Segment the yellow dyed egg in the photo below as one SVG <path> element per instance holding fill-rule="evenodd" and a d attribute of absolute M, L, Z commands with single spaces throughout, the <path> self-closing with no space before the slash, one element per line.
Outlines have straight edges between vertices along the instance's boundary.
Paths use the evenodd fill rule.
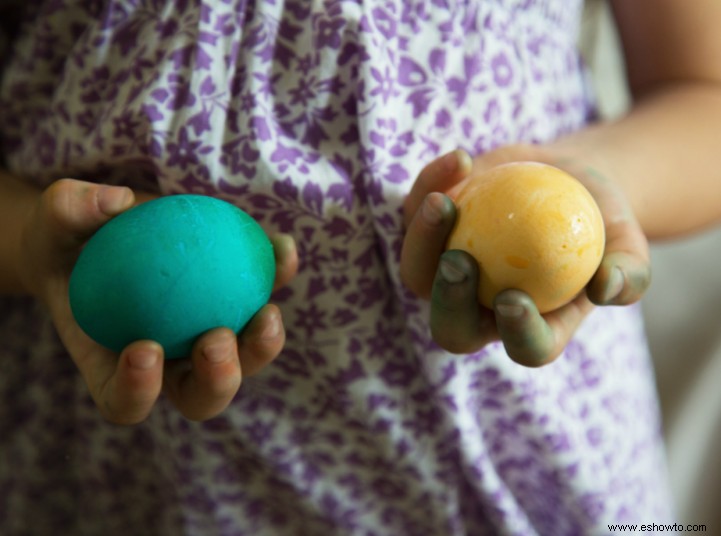
<path fill-rule="evenodd" d="M 455 197 L 458 215 L 446 248 L 465 250 L 477 260 L 480 270 L 478 297 L 481 304 L 491 309 L 497 293 L 506 289 L 517 289 L 529 294 L 541 313 L 554 310 L 572 301 L 588 283 L 600 264 L 604 252 L 605 236 L 603 219 L 595 200 L 580 182 L 565 172 L 552 166 L 533 162 L 518 162 L 502 165 L 471 178 Z"/>

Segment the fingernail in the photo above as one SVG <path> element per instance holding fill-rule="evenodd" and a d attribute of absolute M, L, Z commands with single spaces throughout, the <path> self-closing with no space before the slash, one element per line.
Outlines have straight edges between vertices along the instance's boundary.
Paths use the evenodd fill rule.
<path fill-rule="evenodd" d="M 603 303 L 610 303 L 622 292 L 625 281 L 624 275 L 621 269 L 617 266 L 613 267 L 609 276 L 608 283 L 604 294 Z"/>
<path fill-rule="evenodd" d="M 434 199 L 436 199 L 433 194 L 429 194 L 424 201 L 421 207 L 421 214 L 426 223 L 433 226 L 437 226 L 441 224 L 443 220 L 443 215 L 442 210 Z"/>
<path fill-rule="evenodd" d="M 281 321 L 277 314 L 273 314 L 268 320 L 266 325 L 260 335 L 260 338 L 264 340 L 273 340 L 277 338 L 280 334 L 281 330 Z"/>
<path fill-rule="evenodd" d="M 466 280 L 467 276 L 467 273 L 447 260 L 441 259 L 439 267 L 440 273 L 442 277 L 447 283 L 454 284 L 458 284 Z"/>
<path fill-rule="evenodd" d="M 233 341 L 230 340 L 230 337 L 223 337 L 221 341 L 216 342 L 207 346 L 203 350 L 203 355 L 210 363 L 220 363 L 225 361 L 230 358 L 233 348 Z"/>
<path fill-rule="evenodd" d="M 154 367 L 158 360 L 158 353 L 149 349 L 139 349 L 129 354 L 128 361 L 131 367 L 141 370 L 148 370 Z"/>
<path fill-rule="evenodd" d="M 499 315 L 504 318 L 511 320 L 520 318 L 524 314 L 525 310 L 523 306 L 516 304 L 496 304 L 496 310 Z"/>
<path fill-rule="evenodd" d="M 286 254 L 290 253 L 294 247 L 294 240 L 292 236 L 288 234 L 279 234 L 274 239 L 276 251 Z"/>
<path fill-rule="evenodd" d="M 103 186 L 98 193 L 98 206 L 103 213 L 109 216 L 114 216 L 127 208 L 130 203 L 132 195 L 132 191 L 126 187 Z"/>
<path fill-rule="evenodd" d="M 471 171 L 473 163 L 471 156 L 463 149 L 459 149 L 456 151 L 457 157 L 457 169 L 461 170 L 464 174 L 468 174 Z"/>
<path fill-rule="evenodd" d="M 448 173 L 452 173 L 459 169 L 464 170 L 470 170 L 472 164 L 472 160 L 469 154 L 464 150 L 459 148 L 443 156 L 441 160 L 441 163 L 444 169 Z"/>
<path fill-rule="evenodd" d="M 441 163 L 445 171 L 449 173 L 454 172 L 458 168 L 459 164 L 459 155 L 458 157 L 459 150 L 455 150 L 444 155 L 441 159 Z"/>

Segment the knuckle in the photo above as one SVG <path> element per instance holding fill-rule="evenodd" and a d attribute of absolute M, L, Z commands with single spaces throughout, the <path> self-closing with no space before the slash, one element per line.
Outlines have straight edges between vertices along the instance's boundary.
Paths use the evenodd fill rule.
<path fill-rule="evenodd" d="M 407 263 L 401 263 L 399 274 L 401 281 L 406 288 L 414 295 L 422 299 L 428 300 L 430 294 L 429 290 L 422 287 L 419 283 L 417 276 L 417 271 L 410 268 Z"/>
<path fill-rule="evenodd" d="M 462 337 L 440 331 L 442 332 L 432 332 L 433 339 L 440 347 L 451 354 L 460 355 L 469 354 L 478 350 L 479 346 L 473 344 L 468 340 Z"/>
<path fill-rule="evenodd" d="M 232 387 L 223 391 L 212 389 L 205 390 L 200 397 L 192 397 L 176 402 L 176 407 L 185 418 L 192 421 L 199 422 L 209 419 L 218 415 L 228 407 L 238 389 Z"/>
<path fill-rule="evenodd" d="M 432 338 L 441 348 L 453 354 L 469 354 L 478 351 L 489 342 L 487 332 L 484 328 L 483 322 L 475 318 L 475 315 L 461 317 L 450 315 L 440 315 L 436 313 L 432 313 L 430 328 Z"/>
<path fill-rule="evenodd" d="M 190 421 L 197 422 L 201 422 L 214 416 L 213 414 L 207 414 L 197 408 L 184 407 L 180 407 L 179 410 L 181 414 L 185 418 Z"/>
<path fill-rule="evenodd" d="M 61 214 L 66 211 L 69 204 L 70 195 L 74 185 L 72 179 L 61 179 L 52 183 L 45 191 L 42 197 L 43 203 L 43 208 L 50 219 L 58 219 Z"/>
<path fill-rule="evenodd" d="M 443 349 L 454 354 L 458 354 L 462 353 L 463 347 L 458 337 L 448 332 L 448 330 L 436 325 L 431 324 L 431 335 L 434 341 Z"/>
<path fill-rule="evenodd" d="M 229 403 L 238 391 L 241 383 L 241 375 L 239 366 L 234 366 L 232 371 L 225 369 L 215 373 L 204 379 L 199 379 L 199 390 L 197 391 L 196 402 L 201 401 L 197 406 L 202 406 L 206 405 L 211 406 L 223 405 Z"/>
<path fill-rule="evenodd" d="M 533 368 L 544 366 L 554 361 L 562 352 L 565 345 L 563 338 L 546 329 L 521 329 L 508 331 L 501 329 L 501 338 L 507 355 L 515 362 L 526 367 Z"/>
<path fill-rule="evenodd" d="M 41 204 L 45 217 L 51 225 L 61 229 L 72 228 L 89 216 L 97 217 L 101 212 L 97 200 L 97 195 L 92 195 L 98 185 L 73 179 L 64 178 L 56 181 L 47 188 L 43 194 Z"/>
<path fill-rule="evenodd" d="M 240 374 L 233 374 L 211 383 L 208 390 L 209 398 L 221 402 L 229 402 L 237 392 L 240 386 Z"/>
<path fill-rule="evenodd" d="M 82 183 L 78 180 L 67 178 L 62 178 L 50 184 L 45 191 L 45 196 L 51 206 L 63 205 L 68 203 L 71 197 L 78 192 Z"/>
<path fill-rule="evenodd" d="M 103 418 L 110 423 L 122 426 L 131 426 L 139 423 L 145 420 L 146 415 L 135 412 L 124 411 L 119 408 L 112 405 L 107 400 L 97 405 Z"/>
<path fill-rule="evenodd" d="M 61 178 L 51 183 L 47 188 L 45 192 L 48 196 L 52 197 L 60 195 L 66 195 L 76 187 L 78 181 L 68 178 Z"/>
<path fill-rule="evenodd" d="M 506 348 L 506 352 L 513 361 L 527 368 L 539 368 L 548 365 L 557 359 L 561 352 L 552 352 L 534 349 L 525 349 L 514 348 L 510 349 Z"/>
<path fill-rule="evenodd" d="M 441 277 L 437 277 L 434 283 L 431 294 L 431 299 L 432 313 L 437 316 L 444 316 L 462 318 L 465 316 L 474 314 L 477 308 L 477 302 L 476 293 L 468 290 L 465 285 L 449 283 Z"/>
<path fill-rule="evenodd" d="M 409 246 L 405 246 L 401 258 L 399 269 L 399 276 L 402 283 L 412 294 L 426 301 L 430 299 L 431 295 L 431 283 L 433 276 L 428 273 L 429 266 L 416 262 L 415 257 L 409 249 Z"/>
<path fill-rule="evenodd" d="M 651 270 L 647 267 L 643 269 L 629 271 L 626 276 L 626 282 L 622 291 L 616 299 L 611 302 L 616 305 L 629 305 L 637 302 L 642 299 L 646 291 L 649 287 L 651 283 Z"/>

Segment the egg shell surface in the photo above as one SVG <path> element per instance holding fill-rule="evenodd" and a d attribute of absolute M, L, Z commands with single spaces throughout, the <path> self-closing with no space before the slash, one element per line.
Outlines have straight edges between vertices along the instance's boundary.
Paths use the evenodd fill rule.
<path fill-rule="evenodd" d="M 477 260 L 479 267 L 478 297 L 481 304 L 491 309 L 498 293 L 506 289 L 520 289 L 530 296 L 541 313 L 553 311 L 574 299 L 590 280 L 602 260 L 605 244 L 605 230 L 602 215 L 593 197 L 577 179 L 554 166 L 533 162 L 516 162 L 498 166 L 471 178 L 454 199 L 458 212 L 454 229 L 450 233 L 446 249 L 460 249 L 469 253 Z"/>
<path fill-rule="evenodd" d="M 212 328 L 226 327 L 238 333 L 269 300 L 276 271 L 273 247 L 265 232 L 251 216 L 233 205 L 222 200 L 200 195 L 170 195 L 139 205 L 115 217 L 97 231 L 84 247 L 71 274 L 69 292 L 71 310 L 80 327 L 96 342 L 118 353 L 133 341 L 144 339 L 154 340 L 163 346 L 166 358 L 189 357 L 194 340 Z"/>

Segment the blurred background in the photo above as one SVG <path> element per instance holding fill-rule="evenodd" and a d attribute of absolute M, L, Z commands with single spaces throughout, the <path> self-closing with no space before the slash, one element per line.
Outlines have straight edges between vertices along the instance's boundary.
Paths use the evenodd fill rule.
<path fill-rule="evenodd" d="M 677 506 L 678 522 L 685 524 L 706 524 L 708 534 L 721 534 L 721 408 L 721 228 L 678 240 L 652 244 L 653 282 L 643 302 L 648 335 L 656 369 L 657 382 L 665 421 L 665 433 L 671 481 Z M 602 117 L 612 119 L 624 114 L 629 102 L 618 38 L 606 0 L 586 0 L 586 11 L 581 39 L 581 48 L 591 69 Z"/>

